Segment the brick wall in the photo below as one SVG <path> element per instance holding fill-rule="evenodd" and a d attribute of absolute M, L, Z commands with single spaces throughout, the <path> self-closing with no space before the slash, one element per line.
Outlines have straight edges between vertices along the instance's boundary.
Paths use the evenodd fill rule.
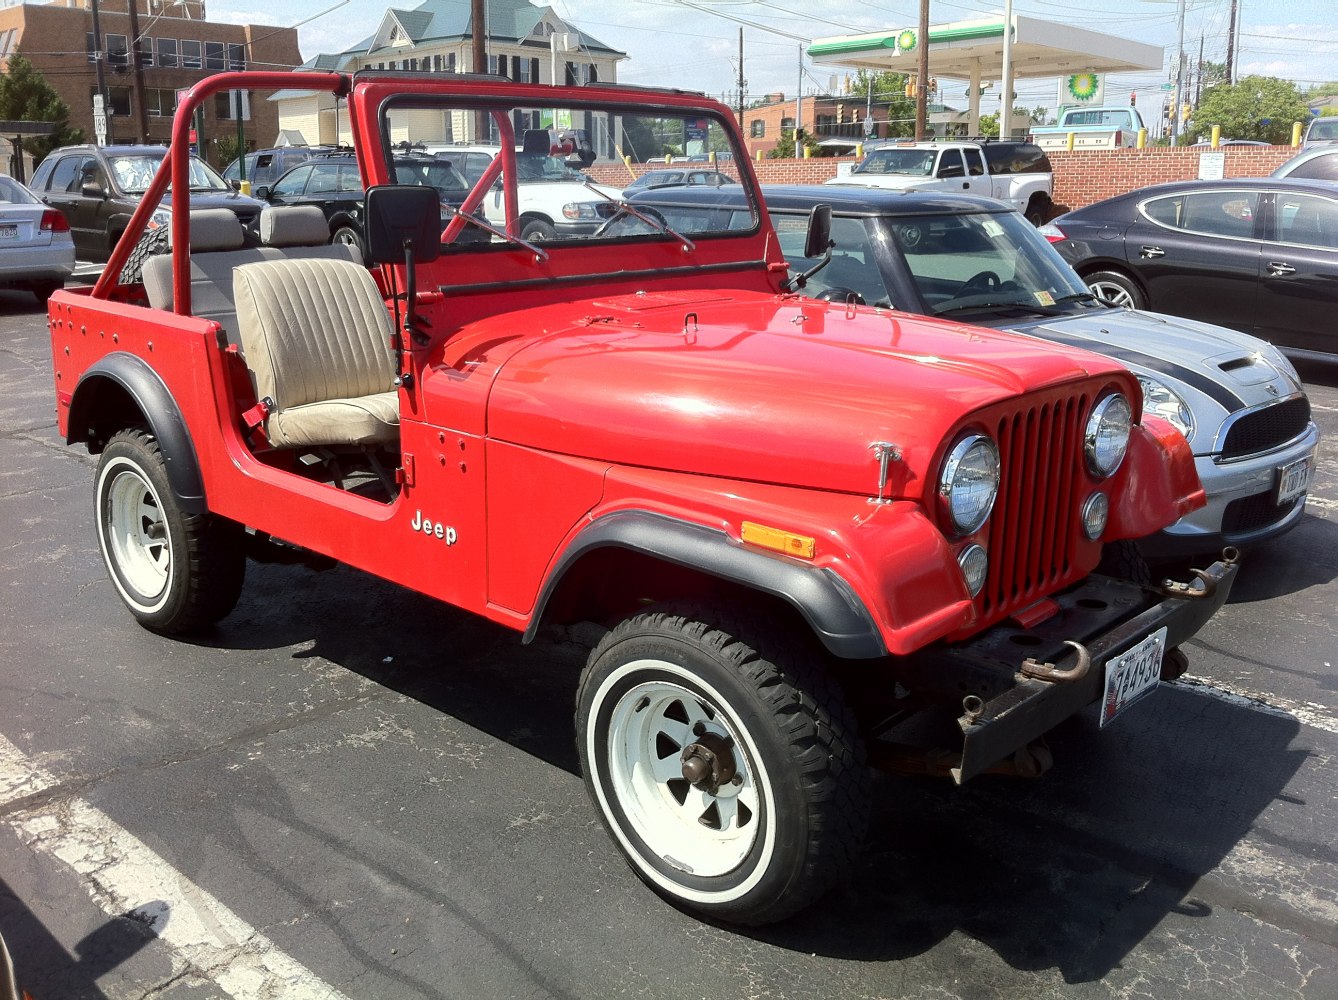
<path fill-rule="evenodd" d="M 1202 149 L 1175 149 L 1167 147 L 1150 147 L 1145 149 L 1066 151 L 1049 153 L 1055 174 L 1054 202 L 1059 211 L 1074 209 L 1151 184 L 1197 177 Z M 763 160 L 752 165 L 761 183 L 821 183 L 837 174 L 837 164 L 851 159 L 817 158 L 802 160 Z M 1298 151 L 1289 146 L 1225 147 L 1225 177 L 1265 176 Z M 589 169 L 599 182 L 624 187 L 632 178 L 626 166 L 605 164 Z M 632 166 L 636 174 L 665 166 L 661 163 Z M 736 174 L 733 165 L 727 162 L 716 165 L 722 172 Z"/>

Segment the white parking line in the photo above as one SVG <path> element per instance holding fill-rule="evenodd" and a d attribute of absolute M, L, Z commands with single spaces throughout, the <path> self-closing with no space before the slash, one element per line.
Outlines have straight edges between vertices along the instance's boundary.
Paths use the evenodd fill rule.
<path fill-rule="evenodd" d="M 1252 708 L 1272 714 L 1291 718 L 1303 724 L 1338 736 L 1338 719 L 1329 713 L 1329 706 L 1312 702 L 1298 703 L 1272 695 L 1264 695 L 1244 689 L 1232 688 L 1213 680 L 1187 674 L 1170 684 L 1204 695 L 1216 698 L 1238 707 Z"/>
<path fill-rule="evenodd" d="M 171 948 L 172 979 L 185 977 L 211 983 L 236 1000 L 345 1000 L 344 995 L 318 978 L 212 896 L 194 884 L 142 842 L 80 797 L 47 799 L 39 806 L 7 808 L 28 796 L 54 788 L 59 783 L 0 734 L 0 819 L 14 829 L 29 848 L 60 860 L 72 869 L 91 898 L 110 917 L 131 917 L 146 925 Z M 166 983 L 144 984 L 147 990 Z"/>

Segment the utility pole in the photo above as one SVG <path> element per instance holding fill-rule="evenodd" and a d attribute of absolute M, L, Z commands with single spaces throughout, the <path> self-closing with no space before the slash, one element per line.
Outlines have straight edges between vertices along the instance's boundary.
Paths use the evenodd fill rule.
<path fill-rule="evenodd" d="M 795 138 L 795 155 L 797 159 L 803 156 L 803 152 L 800 146 L 800 136 L 803 126 L 802 99 L 803 64 L 803 47 L 802 43 L 798 46 L 799 56 L 796 97 Z"/>
<path fill-rule="evenodd" d="M 927 95 L 929 76 L 929 0 L 920 0 L 918 31 L 918 71 L 919 79 L 916 92 L 915 127 L 915 140 L 922 140 L 926 137 L 927 115 Z"/>
<path fill-rule="evenodd" d="M 138 17 L 138 0 L 128 0 L 127 7 L 129 17 L 130 39 L 127 55 L 131 62 L 132 74 L 132 97 L 135 107 L 135 117 L 138 127 L 138 142 L 147 143 L 149 139 L 147 113 L 144 96 L 144 74 L 139 52 L 140 31 Z"/>
<path fill-rule="evenodd" d="M 1175 100 L 1172 119 L 1172 146 L 1178 146 L 1181 130 L 1183 106 L 1187 93 L 1184 86 L 1183 72 L 1184 62 L 1184 34 L 1185 0 L 1177 0 L 1177 45 L 1175 57 Z"/>
<path fill-rule="evenodd" d="M 485 46 L 486 30 L 486 0 L 470 0 L 470 10 L 472 53 L 472 71 L 476 74 L 487 73 L 487 62 Z M 474 142 L 486 143 L 489 136 L 489 123 L 488 112 L 479 109 L 475 114 L 475 129 Z M 556 76 L 552 82 L 555 87 L 559 84 Z M 556 130 L 557 123 L 555 114 L 553 125 Z"/>
<path fill-rule="evenodd" d="M 1229 85 L 1235 83 L 1235 46 L 1238 27 L 1238 0 L 1230 0 L 1227 48 L 1226 53 L 1226 81 Z"/>
<path fill-rule="evenodd" d="M 1201 34 L 1195 84 L 1195 98 L 1194 103 L 1196 107 L 1201 104 L 1204 66 L 1203 54 L 1204 46 L 1204 39 Z"/>
<path fill-rule="evenodd" d="M 91 5 L 94 39 L 95 72 L 96 76 L 97 92 L 101 99 L 108 126 L 107 131 L 108 142 L 110 142 L 113 131 L 111 127 L 112 117 L 106 84 L 104 63 L 105 57 L 100 21 L 98 0 L 91 0 Z"/>
<path fill-rule="evenodd" d="M 1001 71 L 1001 85 L 999 121 L 999 139 L 1009 139 L 1012 135 L 1014 73 L 1012 61 L 1013 23 L 1013 7 L 1012 0 L 1006 0 L 1004 12 Z"/>
<path fill-rule="evenodd" d="M 744 75 L 744 39 L 742 26 L 739 30 L 738 86 L 737 103 L 737 118 L 741 131 L 743 127 L 744 117 L 745 88 L 746 82 Z"/>

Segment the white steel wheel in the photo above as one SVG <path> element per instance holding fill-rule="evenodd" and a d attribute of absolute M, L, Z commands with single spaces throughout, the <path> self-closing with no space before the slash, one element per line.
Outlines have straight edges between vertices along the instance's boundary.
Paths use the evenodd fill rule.
<path fill-rule="evenodd" d="M 103 451 L 95 479 L 96 519 L 99 547 L 119 597 L 140 623 L 154 630 L 171 633 L 186 632 L 217 621 L 231 611 L 240 594 L 246 568 L 241 526 L 208 513 L 187 514 L 172 492 L 158 441 L 145 430 L 131 429 L 114 434 Z"/>
<path fill-rule="evenodd" d="M 671 902 L 719 919 L 755 924 L 778 920 L 807 904 L 849 873 L 867 819 L 868 793 L 862 746 L 855 742 L 855 725 L 836 685 L 802 655 L 767 655 L 737 636 L 744 628 L 707 625 L 701 615 L 652 612 L 630 618 L 611 631 L 592 653 L 578 695 L 577 740 L 587 787 L 603 821 L 638 876 Z M 783 624 L 765 623 L 763 634 L 784 634 Z"/>

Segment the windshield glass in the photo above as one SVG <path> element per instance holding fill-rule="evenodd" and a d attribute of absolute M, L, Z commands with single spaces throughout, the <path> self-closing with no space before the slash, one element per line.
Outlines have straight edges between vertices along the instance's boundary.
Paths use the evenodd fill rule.
<path fill-rule="evenodd" d="M 1084 282 L 1029 222 L 1016 212 L 931 215 L 880 220 L 903 255 L 928 311 L 935 314 L 996 310 L 1001 307 L 1028 308 L 1043 311 L 1062 304 L 1091 301 Z"/>
<path fill-rule="evenodd" d="M 937 151 L 908 148 L 891 148 L 871 151 L 862 162 L 853 168 L 852 173 L 883 174 L 896 174 L 912 176 L 931 176 Z"/>
<path fill-rule="evenodd" d="M 428 184 L 443 192 L 442 202 L 459 207 L 469 218 L 453 217 L 443 236 L 443 252 L 475 251 L 489 244 L 503 248 L 517 239 L 561 245 L 573 241 L 676 241 L 676 236 L 622 208 L 625 189 L 650 167 L 701 162 L 733 181 L 737 176 L 734 163 L 746 154 L 735 147 L 725 113 L 681 112 L 651 105 L 601 104 L 598 88 L 591 88 L 579 106 L 543 107 L 503 104 L 494 98 L 468 106 L 459 95 L 404 94 L 386 102 L 382 112 L 382 131 L 389 151 L 414 150 L 416 155 L 395 160 L 398 181 Z M 692 238 L 756 230 L 761 215 L 751 198 L 726 211 L 702 211 L 690 224 Z M 517 214 L 510 218 L 503 180 L 514 181 Z"/>
<path fill-rule="evenodd" d="M 166 149 L 143 153 L 119 154 L 109 157 L 109 163 L 118 187 L 127 194 L 143 194 L 148 188 L 154 176 L 164 161 Z M 220 175 L 202 161 L 192 156 L 189 166 L 189 183 L 192 190 L 209 190 L 230 191 L 231 187 Z"/>
<path fill-rule="evenodd" d="M 1312 122 L 1309 129 L 1308 138 L 1332 140 L 1338 139 L 1338 117 L 1317 118 Z"/>
<path fill-rule="evenodd" d="M 0 175 L 0 203 L 27 204 L 39 203 L 39 199 L 32 195 L 19 183 L 6 176 Z"/>

